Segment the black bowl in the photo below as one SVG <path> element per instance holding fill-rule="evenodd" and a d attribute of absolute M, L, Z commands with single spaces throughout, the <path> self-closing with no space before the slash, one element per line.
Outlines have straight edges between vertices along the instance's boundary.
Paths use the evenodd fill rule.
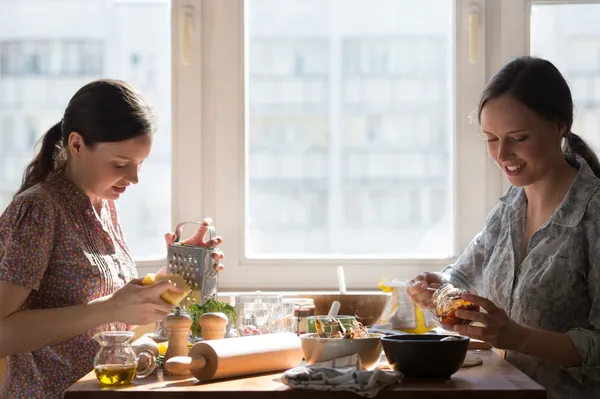
<path fill-rule="evenodd" d="M 383 337 L 381 341 L 386 357 L 391 367 L 402 373 L 405 378 L 448 379 L 459 370 L 465 359 L 469 344 L 469 337 L 455 336 L 458 340 L 446 341 L 441 341 L 446 335 L 421 334 L 423 335 L 400 335 Z"/>

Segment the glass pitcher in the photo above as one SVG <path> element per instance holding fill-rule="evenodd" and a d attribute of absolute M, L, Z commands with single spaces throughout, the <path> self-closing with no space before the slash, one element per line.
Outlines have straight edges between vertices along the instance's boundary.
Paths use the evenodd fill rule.
<path fill-rule="evenodd" d="M 143 378 L 151 374 L 156 367 L 156 356 L 148 350 L 141 350 L 137 356 L 132 346 L 132 341 L 135 334 L 131 331 L 107 331 L 99 333 L 92 338 L 100 344 L 100 348 L 94 359 L 94 370 L 97 377 L 101 384 L 107 386 L 123 385 L 129 383 L 136 377 Z"/>

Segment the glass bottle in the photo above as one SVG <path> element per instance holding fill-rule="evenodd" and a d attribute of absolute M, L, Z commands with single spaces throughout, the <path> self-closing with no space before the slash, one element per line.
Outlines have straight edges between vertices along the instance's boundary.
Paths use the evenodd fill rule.
<path fill-rule="evenodd" d="M 455 314 L 458 309 L 462 309 L 474 311 L 479 311 L 479 306 L 467 301 L 461 298 L 463 293 L 468 293 L 468 291 L 463 289 L 458 288 L 449 283 L 445 283 L 433 294 L 432 301 L 435 308 L 432 312 L 436 316 L 436 320 L 442 328 L 452 331 L 454 326 L 459 324 L 466 325 L 472 324 L 472 321 L 459 318 Z"/>
<path fill-rule="evenodd" d="M 148 350 L 141 350 L 137 356 L 132 346 L 132 341 L 135 334 L 131 331 L 106 331 L 97 334 L 92 338 L 100 344 L 100 348 L 95 357 L 94 362 L 94 370 L 97 377 L 101 384 L 105 386 L 112 386 L 128 384 L 136 377 L 143 378 L 151 374 L 156 367 L 156 358 L 152 352 Z"/>

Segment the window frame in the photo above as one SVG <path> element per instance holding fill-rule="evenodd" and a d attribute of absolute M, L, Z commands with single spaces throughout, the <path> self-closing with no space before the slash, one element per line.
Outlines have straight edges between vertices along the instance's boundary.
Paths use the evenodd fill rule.
<path fill-rule="evenodd" d="M 173 200 L 172 221 L 201 220 L 208 215 L 215 220 L 218 234 L 224 236 L 225 270 L 220 277 L 220 290 L 338 290 L 338 266 L 344 265 L 346 289 L 351 290 L 374 290 L 379 278 L 385 276 L 409 278 L 422 271 L 435 271 L 454 261 L 483 226 L 487 214 L 503 191 L 502 174 L 487 157 L 485 143 L 480 137 L 478 127 L 469 120 L 489 75 L 490 60 L 485 48 L 490 46 L 490 29 L 486 21 L 499 5 L 483 0 L 454 0 L 453 19 L 454 50 L 453 71 L 454 78 L 453 131 L 453 161 L 455 256 L 443 259 L 425 258 L 383 259 L 248 259 L 244 257 L 245 205 L 245 129 L 246 95 L 244 85 L 244 55 L 245 43 L 244 0 L 182 0 L 172 3 L 173 141 Z M 470 31 L 468 20 L 471 11 L 479 14 L 477 37 L 477 62 L 469 62 Z M 139 268 L 157 267 L 156 262 L 144 263 Z M 502 0 L 502 10 L 511 8 Z"/>

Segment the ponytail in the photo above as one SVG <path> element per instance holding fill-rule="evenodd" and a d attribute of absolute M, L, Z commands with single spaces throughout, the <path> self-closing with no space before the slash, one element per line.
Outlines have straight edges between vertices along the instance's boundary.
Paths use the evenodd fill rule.
<path fill-rule="evenodd" d="M 50 173 L 58 169 L 62 156 L 61 146 L 62 132 L 62 120 L 50 128 L 43 136 L 38 143 L 42 144 L 39 152 L 26 168 L 23 177 L 21 185 L 15 196 L 19 194 L 38 183 L 43 182 Z"/>
<path fill-rule="evenodd" d="M 573 132 L 569 132 L 566 136 L 566 142 L 565 155 L 578 155 L 582 157 L 588 164 L 596 176 L 600 178 L 600 163 L 597 156 L 594 152 L 584 140 L 579 136 Z"/>

